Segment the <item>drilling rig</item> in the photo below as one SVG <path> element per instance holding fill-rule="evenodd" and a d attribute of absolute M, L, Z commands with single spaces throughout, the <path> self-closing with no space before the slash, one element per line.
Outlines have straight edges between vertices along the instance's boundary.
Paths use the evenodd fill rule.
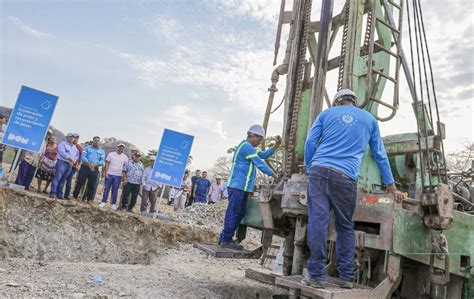
<path fill-rule="evenodd" d="M 322 298 L 385 298 L 394 296 L 400 298 L 472 298 L 472 261 L 474 257 L 474 215 L 454 209 L 454 196 L 458 201 L 461 194 L 454 195 L 448 183 L 446 161 L 444 153 L 445 125 L 441 123 L 431 61 L 420 0 L 352 0 L 342 1 L 340 11 L 335 11 L 335 0 L 293 0 L 288 10 L 286 0 L 281 0 L 275 47 L 274 66 L 263 125 L 267 129 L 271 115 L 279 107 L 284 110 L 283 138 L 285 151 L 279 178 L 270 184 L 261 185 L 248 202 L 246 215 L 237 233 L 237 238 L 242 241 L 245 237 L 246 226 L 262 230 L 262 248 L 264 253 L 270 247 L 274 236 L 284 238 L 282 275 L 276 278 L 275 284 L 288 288 L 293 297 L 303 296 Z M 309 128 L 322 110 L 331 108 L 330 95 L 343 88 L 352 89 L 359 97 L 358 107 L 369 112 L 380 122 L 389 122 L 397 117 L 401 94 L 411 102 L 416 125 L 412 132 L 383 137 L 385 147 L 398 188 L 409 196 L 404 202 L 398 203 L 385 191 L 379 170 L 368 148 L 364 156 L 358 180 L 357 202 L 353 219 L 356 235 L 356 289 L 344 291 L 336 287 L 335 227 L 333 220 L 329 229 L 327 274 L 330 288 L 316 289 L 299 284 L 310 253 L 306 244 L 308 175 L 303 164 L 305 141 Z M 402 42 L 403 22 L 407 19 L 409 39 L 409 57 L 405 53 Z M 285 53 L 281 63 L 277 65 L 279 50 L 284 28 L 288 29 Z M 286 79 L 281 103 L 274 109 L 278 83 Z M 321 4 L 320 20 L 311 20 L 312 7 Z M 408 89 L 400 93 L 400 84 L 404 79 Z M 464 198 L 466 205 L 472 207 L 472 202 Z"/>

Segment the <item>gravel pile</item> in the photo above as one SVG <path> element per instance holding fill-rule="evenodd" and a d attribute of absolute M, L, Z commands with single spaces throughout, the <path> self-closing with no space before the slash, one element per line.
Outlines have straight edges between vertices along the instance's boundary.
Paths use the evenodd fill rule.
<path fill-rule="evenodd" d="M 170 215 L 170 219 L 192 227 L 196 227 L 209 230 L 219 235 L 221 233 L 224 221 L 227 204 L 227 199 L 211 205 L 202 203 L 195 203 L 191 206 Z M 245 246 L 247 245 L 251 247 L 260 246 L 261 231 L 247 227 L 247 235 L 242 244 Z"/>
<path fill-rule="evenodd" d="M 201 203 L 195 203 L 191 206 L 186 208 L 185 210 L 181 210 L 171 215 L 171 219 L 173 220 L 192 227 L 197 227 L 207 229 L 216 233 L 220 233 L 222 227 L 227 206 L 227 201 L 219 201 L 221 202 L 212 205 Z"/>

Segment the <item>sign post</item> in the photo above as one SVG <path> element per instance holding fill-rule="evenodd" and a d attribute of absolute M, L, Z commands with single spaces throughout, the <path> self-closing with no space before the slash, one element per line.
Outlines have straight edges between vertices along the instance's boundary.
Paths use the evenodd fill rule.
<path fill-rule="evenodd" d="M 59 97 L 25 86 L 22 86 L 14 108 L 11 114 L 1 143 L 20 149 L 17 154 L 9 176 L 9 182 L 16 167 L 21 150 L 25 150 L 35 152 L 40 152 L 42 144 L 43 143 Z"/>
<path fill-rule="evenodd" d="M 175 187 L 181 187 L 181 183 L 185 172 L 194 137 L 193 136 L 167 129 L 165 129 L 162 138 L 159 149 L 157 153 L 156 160 L 152 171 L 152 175 L 151 179 L 154 181 Z"/>

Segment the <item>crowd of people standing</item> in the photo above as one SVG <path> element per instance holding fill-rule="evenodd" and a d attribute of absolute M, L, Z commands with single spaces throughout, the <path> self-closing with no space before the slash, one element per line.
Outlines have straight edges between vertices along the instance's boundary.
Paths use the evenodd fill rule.
<path fill-rule="evenodd" d="M 47 194 L 51 198 L 62 200 L 68 200 L 72 198 L 91 204 L 95 199 L 101 177 L 104 181 L 102 197 L 99 207 L 105 208 L 110 198 L 110 209 L 133 212 L 139 195 L 141 196 L 140 213 L 157 213 L 160 208 L 160 201 L 156 199 L 162 194 L 163 185 L 151 180 L 155 156 L 148 156 L 148 167 L 142 163 L 142 155 L 138 149 L 132 147 L 130 157 L 125 154 L 125 144 L 119 143 L 115 150 L 107 154 L 101 146 L 100 137 L 96 135 L 90 142 L 86 142 L 83 147 L 79 142 L 80 135 L 76 133 L 68 133 L 64 141 L 58 142 L 49 129 L 39 153 L 22 150 L 15 184 L 24 186 L 25 190 L 31 190 L 32 180 L 37 177 L 37 192 Z M 168 197 L 168 203 L 173 205 L 175 211 L 184 209 L 195 203 L 216 203 L 225 197 L 225 185 L 220 177 L 215 178 L 215 182 L 211 184 L 206 171 L 196 170 L 195 175 L 191 177 L 188 169 L 186 170 L 180 187 L 171 187 Z M 122 185 L 122 192 L 119 199 L 119 190 Z"/>

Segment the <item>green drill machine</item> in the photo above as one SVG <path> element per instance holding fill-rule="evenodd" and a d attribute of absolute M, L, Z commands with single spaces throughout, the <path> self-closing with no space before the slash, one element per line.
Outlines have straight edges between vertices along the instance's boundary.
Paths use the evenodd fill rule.
<path fill-rule="evenodd" d="M 421 4 L 419 0 L 352 0 L 342 1 L 340 14 L 333 15 L 335 0 L 322 0 L 320 21 L 311 21 L 312 5 L 320 1 L 304 0 L 293 0 L 288 11 L 285 0 L 281 0 L 281 5 L 275 47 L 275 66 L 284 25 L 289 29 L 284 59 L 272 72 L 268 103 L 263 125 L 267 129 L 280 76 L 287 76 L 281 107 L 284 111 L 283 137 L 285 150 L 279 179 L 270 184 L 262 184 L 248 201 L 247 212 L 237 233 L 238 239 L 243 240 L 248 226 L 262 231 L 262 253 L 271 247 L 273 236 L 284 238 L 282 273 L 274 279 L 275 284 L 288 288 L 292 297 L 303 296 L 321 298 L 471 298 L 474 294 L 471 289 L 472 261 L 474 254 L 474 222 L 472 198 L 453 193 L 450 187 L 443 147 L 445 135 L 444 124 L 440 121 L 438 105 Z M 413 132 L 383 137 L 398 189 L 407 193 L 408 199 L 399 204 L 384 190 L 378 168 L 369 150 L 365 153 L 358 181 L 358 199 L 353 219 L 356 232 L 356 255 L 357 273 L 356 288 L 352 290 L 339 289 L 334 282 L 336 278 L 335 235 L 334 223 L 330 225 L 327 268 L 329 288 L 316 289 L 299 284 L 309 255 L 306 243 L 308 177 L 303 166 L 304 146 L 308 130 L 322 109 L 332 107 L 328 95 L 344 87 L 357 93 L 360 100 L 357 106 L 370 112 L 381 122 L 388 122 L 397 117 L 401 81 L 400 68 L 404 73 L 407 87 L 404 96 L 410 96 L 417 125 Z M 402 23 L 407 18 L 410 46 L 410 64 L 402 46 Z M 452 207 L 461 201 L 466 211 L 460 212 Z"/>

